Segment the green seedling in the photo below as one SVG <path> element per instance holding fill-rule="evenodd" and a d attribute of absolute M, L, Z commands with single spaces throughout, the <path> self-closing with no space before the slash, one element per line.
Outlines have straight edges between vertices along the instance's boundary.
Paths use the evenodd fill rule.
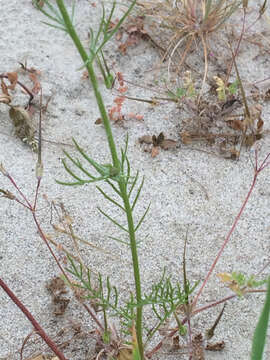
<path fill-rule="evenodd" d="M 268 282 L 266 281 L 268 280 L 259 280 L 261 281 L 255 280 L 255 279 L 254 275 L 251 275 L 248 279 L 243 273 L 239 272 L 234 272 L 230 273 L 222 273 L 218 274 L 218 276 L 223 283 L 227 286 L 240 297 L 242 297 L 245 293 L 247 289 L 257 288 L 258 287 Z"/>
<path fill-rule="evenodd" d="M 218 76 L 214 76 L 214 80 L 215 80 L 217 86 L 216 90 L 218 97 L 219 100 L 225 102 L 228 100 L 228 95 L 235 95 L 237 92 L 239 85 L 239 81 L 237 80 L 232 83 L 228 85 L 225 84 L 223 80 L 219 77 Z"/>

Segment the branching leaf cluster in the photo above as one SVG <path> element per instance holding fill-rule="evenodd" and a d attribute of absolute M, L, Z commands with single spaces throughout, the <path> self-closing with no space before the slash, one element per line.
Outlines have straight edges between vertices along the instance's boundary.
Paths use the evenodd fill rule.
<path fill-rule="evenodd" d="M 254 275 L 249 276 L 251 277 L 246 277 L 243 273 L 239 272 L 234 272 L 230 273 L 222 273 L 218 274 L 219 279 L 228 287 L 240 297 L 244 295 L 247 289 L 251 289 L 259 287 L 267 283 L 267 279 L 265 280 L 256 280 Z"/>

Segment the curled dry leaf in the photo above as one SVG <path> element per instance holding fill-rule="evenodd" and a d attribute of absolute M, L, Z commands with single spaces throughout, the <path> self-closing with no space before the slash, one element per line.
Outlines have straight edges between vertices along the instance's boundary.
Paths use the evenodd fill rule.
<path fill-rule="evenodd" d="M 31 72 L 33 73 L 29 73 L 29 77 L 32 81 L 34 85 L 31 91 L 32 91 L 33 94 L 38 94 L 40 92 L 41 86 L 40 82 L 39 82 L 37 77 L 36 72 Z"/>
<path fill-rule="evenodd" d="M 2 94 L 0 94 L 0 103 L 8 104 L 10 103 L 12 99 L 10 95 Z"/>
<path fill-rule="evenodd" d="M 152 137 L 152 142 L 154 146 L 160 146 L 162 142 L 163 142 L 165 138 L 163 133 L 161 132 L 158 136 L 157 138 L 154 134 Z"/>
<path fill-rule="evenodd" d="M 9 95 L 8 90 L 8 88 L 3 79 L 1 77 L 1 87 L 3 94 L 8 95 Z"/>
<path fill-rule="evenodd" d="M 0 103 L 8 104 L 10 103 L 12 99 L 8 92 L 8 88 L 4 81 L 3 80 L 2 78 L 1 80 L 1 84 L 2 94 L 0 94 Z"/>
<path fill-rule="evenodd" d="M 16 86 L 18 80 L 18 76 L 17 72 L 11 72 L 7 73 L 7 75 L 8 79 L 10 83 L 10 85 L 8 87 L 9 89 L 14 90 Z"/>

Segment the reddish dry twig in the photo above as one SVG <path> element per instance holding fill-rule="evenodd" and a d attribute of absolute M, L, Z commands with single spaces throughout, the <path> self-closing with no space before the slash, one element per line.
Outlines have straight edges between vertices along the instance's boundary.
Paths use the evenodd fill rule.
<path fill-rule="evenodd" d="M 270 153 L 268 154 L 259 166 L 258 165 L 258 151 L 256 148 L 255 153 L 255 158 L 254 173 L 253 180 L 247 195 L 241 207 L 239 212 L 236 217 L 231 228 L 228 233 L 225 240 L 214 261 L 210 269 L 193 302 L 193 308 L 195 308 L 198 300 L 213 271 L 216 265 L 231 237 L 231 236 L 235 229 L 239 220 L 242 215 L 248 201 L 255 187 L 259 173 L 267 167 L 270 163 L 269 159 L 270 157 Z"/>
<path fill-rule="evenodd" d="M 57 346 L 45 332 L 33 316 L 11 290 L 4 282 L 0 277 L 0 285 L 10 298 L 20 309 L 32 324 L 37 332 L 47 344 L 51 349 L 58 357 L 61 360 L 67 360 L 63 354 L 58 348 Z"/>

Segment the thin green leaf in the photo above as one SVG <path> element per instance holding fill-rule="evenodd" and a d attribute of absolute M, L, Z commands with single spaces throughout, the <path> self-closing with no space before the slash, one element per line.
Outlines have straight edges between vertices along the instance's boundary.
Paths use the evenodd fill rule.
<path fill-rule="evenodd" d="M 110 14 L 106 22 L 104 21 L 105 22 L 104 33 L 107 33 L 108 31 L 108 29 L 110 25 L 112 18 L 116 5 L 116 0 L 115 2 L 114 0 L 113 5 L 111 9 Z"/>
<path fill-rule="evenodd" d="M 74 178 L 80 182 L 83 182 L 84 180 L 80 178 L 76 175 L 74 173 L 67 165 L 64 159 L 62 159 L 62 163 L 66 171 Z"/>
<path fill-rule="evenodd" d="M 269 276 L 265 303 L 262 311 L 257 325 L 254 333 L 252 347 L 251 360 L 261 360 L 263 356 L 263 353 L 266 340 L 268 326 L 270 310 L 270 278 Z"/>
<path fill-rule="evenodd" d="M 62 31 L 67 32 L 67 30 L 65 28 L 55 25 L 42 21 L 41 23 L 42 23 L 48 26 L 52 27 L 56 29 L 58 29 Z"/>
<path fill-rule="evenodd" d="M 104 167 L 99 164 L 92 159 L 88 157 L 81 147 L 78 144 L 75 140 L 74 138 L 72 139 L 74 143 L 76 148 L 80 153 L 100 174 L 104 176 L 105 174 L 106 176 Z"/>
<path fill-rule="evenodd" d="M 119 238 L 114 237 L 110 236 L 108 236 L 109 238 L 118 242 L 125 245 L 130 246 L 130 244 L 129 243 L 119 239 Z"/>
<path fill-rule="evenodd" d="M 110 180 L 106 180 L 106 181 L 118 195 L 121 197 L 121 193 L 120 192 L 116 187 Z"/>
<path fill-rule="evenodd" d="M 79 182 L 65 182 L 57 180 L 55 180 L 56 182 L 57 183 L 61 185 L 72 186 L 82 185 L 92 183 L 101 181 L 106 180 L 106 176 L 105 178 L 103 177 L 99 177 L 101 178 L 96 178 L 92 180 L 83 180 Z"/>
<path fill-rule="evenodd" d="M 125 142 L 125 146 L 124 151 L 122 148 L 121 151 L 121 155 L 122 153 L 121 160 L 121 167 L 123 168 L 125 160 L 126 160 L 127 153 L 128 147 L 128 143 L 129 139 L 128 134 L 127 134 Z"/>
<path fill-rule="evenodd" d="M 136 232 L 144 220 L 144 219 L 148 212 L 150 208 L 150 205 L 152 204 L 149 204 L 145 212 L 138 223 L 134 230 Z"/>
<path fill-rule="evenodd" d="M 108 33 L 104 34 L 104 39 L 101 44 L 98 48 L 95 53 L 98 54 L 99 52 L 104 46 L 114 35 L 119 29 L 122 24 L 130 13 L 135 5 L 136 1 L 137 0 L 134 0 L 126 12 L 122 17 L 117 24 L 110 33 Z"/>
<path fill-rule="evenodd" d="M 144 184 L 144 176 L 139 187 L 137 191 L 137 193 L 132 205 L 131 210 L 133 211 L 136 205 L 138 199 L 140 195 L 142 188 Z"/>
<path fill-rule="evenodd" d="M 77 158 L 76 160 L 69 155 L 70 154 L 65 151 L 63 151 L 64 153 L 75 166 L 77 167 L 85 174 L 91 179 L 95 179 L 95 177 L 88 172 L 88 171 L 84 169 L 80 161 Z"/>
<path fill-rule="evenodd" d="M 109 196 L 98 186 L 96 186 L 96 187 L 105 198 L 121 209 L 121 210 L 125 212 L 125 210 L 122 205 L 121 205 Z"/>
<path fill-rule="evenodd" d="M 139 176 L 139 172 L 137 171 L 134 179 L 131 186 L 129 191 L 128 196 L 130 198 L 132 192 L 137 182 Z"/>
<path fill-rule="evenodd" d="M 126 232 L 129 233 L 129 232 L 125 227 L 120 224 L 114 219 L 98 207 L 98 210 L 107 218 L 121 229 Z"/>

